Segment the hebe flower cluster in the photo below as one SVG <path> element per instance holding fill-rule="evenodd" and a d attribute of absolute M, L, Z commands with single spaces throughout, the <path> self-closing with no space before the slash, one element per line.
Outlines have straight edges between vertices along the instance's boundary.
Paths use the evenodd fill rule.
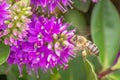
<path fill-rule="evenodd" d="M 56 67 L 67 67 L 68 65 L 69 60 L 70 60 L 75 56 L 74 51 L 74 46 L 71 40 L 74 35 L 74 30 L 68 30 L 68 27 L 71 26 L 67 23 L 63 22 L 62 18 L 57 18 L 54 16 L 50 17 L 49 15 L 50 18 L 41 16 L 38 16 L 38 14 L 33 12 L 32 14 L 31 10 L 32 10 L 28 3 L 29 3 L 29 1 L 24 3 L 25 0 L 16 0 L 16 1 L 15 4 L 11 5 L 11 8 L 4 0 L 0 1 L 0 37 L 3 41 L 5 44 L 10 46 L 10 54 L 8 58 L 8 63 L 11 64 L 17 64 L 20 72 L 20 76 L 22 76 L 22 68 L 25 64 L 27 68 L 29 73 L 33 70 L 36 71 L 40 68 L 41 69 L 46 72 L 46 71 L 51 70 Z M 48 13 L 55 13 L 55 9 L 58 8 L 63 12 L 66 12 L 67 10 L 67 6 L 71 7 L 72 1 L 70 0 L 30 0 L 32 7 L 34 4 L 36 10 L 37 9 L 36 7 L 40 6 L 42 10 L 45 14 Z"/>
<path fill-rule="evenodd" d="M 55 9 L 58 8 L 63 12 L 66 12 L 67 11 L 67 7 L 68 5 L 71 9 L 72 8 L 71 4 L 74 3 L 70 0 L 31 0 L 31 4 L 37 6 L 37 7 L 40 6 L 41 7 L 43 12 L 49 11 L 47 12 L 51 13 L 55 13 Z"/>
<path fill-rule="evenodd" d="M 33 12 L 29 11 L 31 10 L 31 7 L 27 7 L 24 3 L 20 2 L 21 3 L 15 4 L 10 8 L 9 15 L 10 13 L 9 17 L 8 21 L 7 19 L 5 23 L 7 24 L 7 28 L 5 29 L 3 34 L 7 34 L 7 36 L 5 36 L 4 43 L 8 45 L 17 45 L 17 40 L 18 40 L 22 41 L 24 37 L 28 36 L 27 35 L 27 31 L 29 28 L 28 24 L 30 23 L 30 19 L 28 18 L 31 14 Z"/>
<path fill-rule="evenodd" d="M 30 24 L 30 29 L 28 35 L 28 40 L 27 38 L 25 42 L 18 41 L 18 45 L 16 46 L 12 46 L 11 48 L 11 52 L 8 60 L 9 64 L 17 64 L 19 68 L 21 74 L 22 70 L 22 66 L 25 65 L 26 65 L 30 72 L 31 70 L 29 69 L 38 70 L 40 68 L 45 71 L 46 71 L 55 67 L 64 66 L 64 67 L 68 66 L 67 64 L 71 58 L 75 56 L 74 51 L 74 46 L 71 41 L 71 37 L 72 38 L 74 34 L 74 30 L 72 30 L 68 31 L 67 29 L 70 25 L 66 23 L 63 23 L 62 18 L 58 19 L 54 17 L 54 16 L 49 19 L 45 17 L 39 17 L 34 15 Z"/>

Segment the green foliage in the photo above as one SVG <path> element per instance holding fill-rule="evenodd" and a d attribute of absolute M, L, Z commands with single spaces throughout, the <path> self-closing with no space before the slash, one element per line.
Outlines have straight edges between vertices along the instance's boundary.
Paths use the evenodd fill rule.
<path fill-rule="evenodd" d="M 88 56 L 87 58 L 92 64 L 93 65 L 95 66 L 91 66 L 95 68 L 95 72 L 98 73 L 102 70 L 102 66 L 99 60 L 96 56 Z"/>
<path fill-rule="evenodd" d="M 92 37 L 94 41 L 97 45 L 100 50 L 100 55 L 99 57 L 104 69 L 110 67 L 112 64 L 115 58 L 118 51 L 120 38 L 120 18 L 118 13 L 114 6 L 111 2 L 110 0 L 102 0 L 97 4 L 96 4 L 94 8 L 92 13 L 91 24 Z"/>
<path fill-rule="evenodd" d="M 119 80 L 120 78 L 119 74 L 120 76 L 120 70 L 119 70 L 117 71 L 116 71 L 109 75 L 107 76 L 111 79 L 109 80 Z"/>
<path fill-rule="evenodd" d="M 90 4 L 90 0 L 86 0 L 86 2 L 83 2 L 83 0 L 73 0 L 73 4 L 74 2 L 73 6 L 77 9 L 83 12 L 87 12 L 89 9 Z"/>
<path fill-rule="evenodd" d="M 0 65 L 4 63 L 7 59 L 9 55 L 9 46 L 7 46 L 1 42 L 0 43 Z"/>
<path fill-rule="evenodd" d="M 95 75 L 94 69 L 90 62 L 88 60 L 84 61 L 83 60 L 81 56 L 76 58 L 70 62 L 69 67 L 68 69 L 63 71 L 63 70 L 60 71 L 61 75 L 61 79 L 59 80 L 97 80 L 96 77 L 96 73 Z"/>
<path fill-rule="evenodd" d="M 112 65 L 112 70 L 120 69 L 120 57 L 117 62 L 113 67 Z"/>
<path fill-rule="evenodd" d="M 91 64 L 87 59 L 85 62 L 85 68 L 87 76 L 86 75 L 87 79 L 88 80 L 97 80 L 97 77 Z"/>
<path fill-rule="evenodd" d="M 80 12 L 76 10 L 69 10 L 69 12 L 64 14 L 65 21 L 66 21 L 72 24 L 72 27 L 73 25 L 75 29 L 76 27 L 76 33 L 79 34 L 85 34 L 86 32 L 87 27 L 86 22 L 86 20 L 84 14 L 83 14 Z"/>

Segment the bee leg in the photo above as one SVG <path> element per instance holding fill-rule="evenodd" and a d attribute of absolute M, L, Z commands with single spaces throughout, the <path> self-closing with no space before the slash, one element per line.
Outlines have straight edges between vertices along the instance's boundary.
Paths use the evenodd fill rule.
<path fill-rule="evenodd" d="M 84 62 L 86 59 L 86 54 L 87 56 L 86 50 L 84 50 L 82 51 L 82 55 Z"/>

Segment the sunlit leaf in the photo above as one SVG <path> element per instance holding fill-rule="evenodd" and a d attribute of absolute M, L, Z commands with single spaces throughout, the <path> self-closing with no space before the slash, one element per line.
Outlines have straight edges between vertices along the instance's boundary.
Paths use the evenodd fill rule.
<path fill-rule="evenodd" d="M 120 69 L 120 58 L 119 58 L 116 64 L 113 66 L 112 67 L 113 70 Z"/>
<path fill-rule="evenodd" d="M 94 64 L 95 72 L 98 73 L 102 70 L 102 64 L 100 64 L 100 62 L 96 56 L 88 56 L 87 58 L 91 63 L 93 66 Z"/>
<path fill-rule="evenodd" d="M 108 78 L 111 80 L 119 80 L 120 78 L 120 70 L 118 70 L 108 75 Z"/>
<path fill-rule="evenodd" d="M 4 63 L 7 59 L 9 55 L 9 46 L 5 45 L 4 43 L 0 42 L 0 65 Z"/>
<path fill-rule="evenodd" d="M 120 18 L 118 13 L 116 9 L 113 4 L 112 4 L 110 0 L 102 0 L 97 4 L 96 4 L 93 10 L 91 20 L 91 26 L 92 38 L 93 40 L 97 45 L 100 51 L 100 53 L 99 58 L 101 62 L 103 65 L 103 67 L 104 69 L 110 67 L 112 64 L 115 58 L 118 51 L 120 37 L 119 33 L 120 35 Z"/>
<path fill-rule="evenodd" d="M 89 61 L 87 59 L 85 62 L 85 67 L 86 77 L 87 79 L 85 80 L 97 80 L 97 77 L 94 71 L 93 67 Z"/>

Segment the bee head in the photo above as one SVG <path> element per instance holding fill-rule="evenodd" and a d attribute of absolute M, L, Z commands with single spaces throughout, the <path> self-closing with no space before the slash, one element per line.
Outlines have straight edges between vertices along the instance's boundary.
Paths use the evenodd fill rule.
<path fill-rule="evenodd" d="M 73 36 L 71 41 L 74 43 L 76 43 L 77 39 L 77 35 L 75 35 Z"/>

